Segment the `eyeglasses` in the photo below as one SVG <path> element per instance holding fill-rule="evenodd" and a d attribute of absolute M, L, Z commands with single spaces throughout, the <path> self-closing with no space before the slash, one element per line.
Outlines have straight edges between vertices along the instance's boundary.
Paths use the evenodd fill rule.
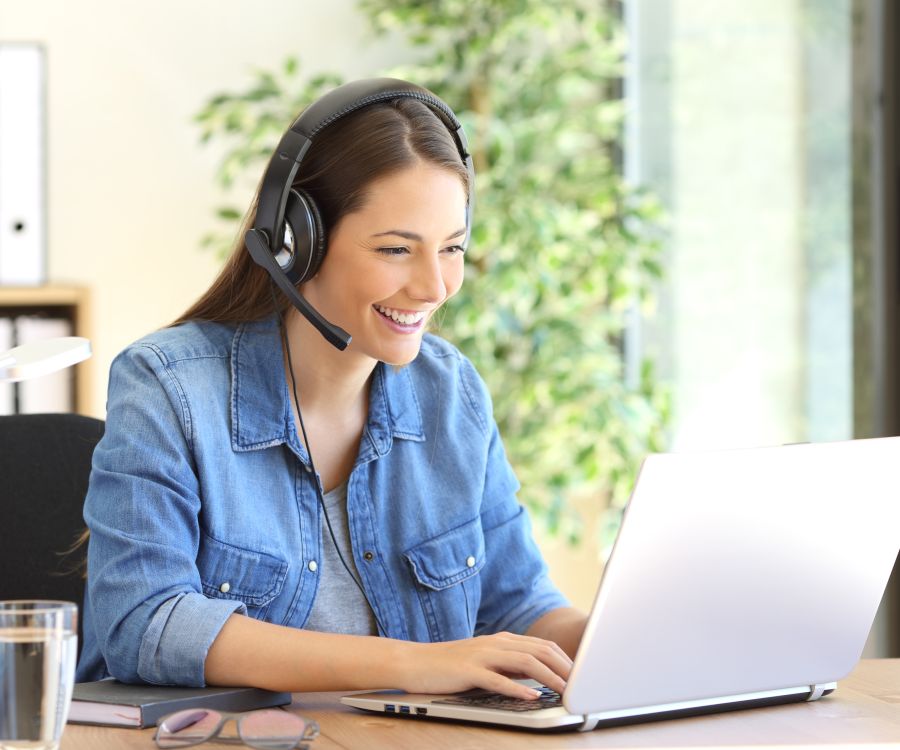
<path fill-rule="evenodd" d="M 319 735 L 319 725 L 314 721 L 304 719 L 296 714 L 279 710 L 264 710 L 245 713 L 229 713 L 199 708 L 180 711 L 161 718 L 154 739 L 158 748 L 165 750 L 171 748 L 180 748 L 203 743 L 215 738 L 218 743 L 243 744 L 262 750 L 288 750 L 305 747 L 304 743 L 311 741 Z M 236 720 L 238 737 L 223 737 L 219 735 L 226 723 L 232 719 Z"/>

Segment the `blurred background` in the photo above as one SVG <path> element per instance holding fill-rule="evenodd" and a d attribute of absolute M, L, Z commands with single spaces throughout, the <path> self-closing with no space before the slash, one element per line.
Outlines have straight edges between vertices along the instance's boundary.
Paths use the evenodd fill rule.
<path fill-rule="evenodd" d="M 890 0 L 563 0 L 552 4 L 526 0 L 334 0 L 327 4 L 259 0 L 252 4 L 163 0 L 150 4 L 0 0 L 0 351 L 28 337 L 74 332 L 92 339 L 94 359 L 55 379 L 0 391 L 0 412 L 71 410 L 103 418 L 108 364 L 125 345 L 177 317 L 213 281 L 279 134 L 308 100 L 343 80 L 393 74 L 433 88 L 463 119 L 476 159 L 478 200 L 466 284 L 441 321 L 440 331 L 474 360 L 492 391 L 502 432 L 554 577 L 576 604 L 588 609 L 641 459 L 650 451 L 751 446 L 899 434 L 897 262 L 897 10 Z M 900 583 L 893 581 L 868 648 L 870 655 L 900 655 Z"/>

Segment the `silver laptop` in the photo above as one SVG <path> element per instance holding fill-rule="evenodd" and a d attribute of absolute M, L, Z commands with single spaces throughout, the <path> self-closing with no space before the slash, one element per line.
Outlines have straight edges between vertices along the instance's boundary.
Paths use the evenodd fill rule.
<path fill-rule="evenodd" d="M 500 697 L 475 691 L 453 696 L 411 694 L 393 691 L 347 695 L 342 703 L 382 713 L 471 721 L 540 730 L 579 729 L 733 709 L 818 699 L 834 690 L 859 659 L 900 547 L 900 437 L 781 447 L 651 455 L 644 461 L 608 565 L 605 569 L 565 692 L 560 697 L 548 690 L 539 701 L 506 706 Z"/>

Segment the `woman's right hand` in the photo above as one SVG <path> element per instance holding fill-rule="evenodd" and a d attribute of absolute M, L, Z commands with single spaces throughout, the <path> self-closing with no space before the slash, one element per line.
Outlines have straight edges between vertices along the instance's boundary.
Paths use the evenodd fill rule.
<path fill-rule="evenodd" d="M 562 694 L 573 662 L 555 642 L 538 638 L 502 632 L 496 634 L 455 641 L 435 643 L 408 643 L 409 648 L 395 666 L 399 670 L 397 686 L 409 692 L 428 693 L 450 693 L 479 688 L 523 699 L 535 699 L 538 694 L 532 689 L 515 681 L 530 678 Z"/>

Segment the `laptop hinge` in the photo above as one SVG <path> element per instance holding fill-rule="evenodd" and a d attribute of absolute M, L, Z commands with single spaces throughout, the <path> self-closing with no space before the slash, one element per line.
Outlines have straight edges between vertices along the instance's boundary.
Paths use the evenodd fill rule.
<path fill-rule="evenodd" d="M 810 686 L 810 694 L 806 701 L 815 701 L 819 699 L 828 692 L 833 691 L 836 687 L 836 683 L 832 682 L 833 683 L 819 684 Z"/>
<path fill-rule="evenodd" d="M 838 685 L 834 682 L 809 686 L 809 695 L 804 698 L 803 693 L 804 688 L 800 686 L 788 689 L 745 694 L 718 699 L 705 699 L 647 707 L 640 709 L 600 712 L 585 714 L 583 724 L 579 727 L 579 731 L 592 731 L 602 722 L 608 725 L 614 722 L 620 722 L 623 717 L 635 722 L 648 719 L 653 716 L 658 718 L 671 717 L 726 710 L 730 707 L 747 707 L 751 704 L 772 704 L 773 700 L 777 702 L 798 701 L 814 701 L 832 692 Z"/>
<path fill-rule="evenodd" d="M 594 730 L 605 714 L 599 713 L 594 714 L 589 714 L 585 715 L 584 722 L 579 728 L 579 731 L 585 732 Z"/>

